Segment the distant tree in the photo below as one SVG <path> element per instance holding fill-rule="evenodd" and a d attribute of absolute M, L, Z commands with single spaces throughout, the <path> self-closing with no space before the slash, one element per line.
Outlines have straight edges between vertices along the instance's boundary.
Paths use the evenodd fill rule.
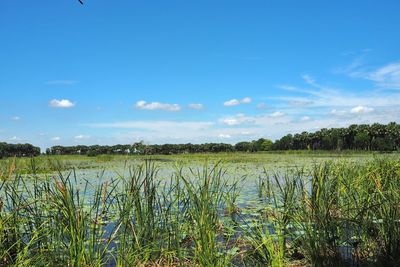
<path fill-rule="evenodd" d="M 393 150 L 393 146 L 392 142 L 391 142 L 385 138 L 381 137 L 378 137 L 373 139 L 371 145 L 373 150 L 380 151 L 391 151 Z"/>
<path fill-rule="evenodd" d="M 303 132 L 301 134 L 287 135 L 275 141 L 272 148 L 276 150 L 299 149 L 312 149 L 335 150 L 349 149 L 362 150 L 374 150 L 387 151 L 400 150 L 400 125 L 394 122 L 392 122 L 387 125 L 384 125 L 377 123 L 371 125 L 363 124 L 357 125 L 353 124 L 346 128 L 340 128 L 322 129 L 313 133 Z"/>
<path fill-rule="evenodd" d="M 293 136 L 290 134 L 283 136 L 281 139 L 276 141 L 275 144 L 274 148 L 278 150 L 288 150 L 293 149 Z"/>
<path fill-rule="evenodd" d="M 234 147 L 236 151 L 247 152 L 251 152 L 253 150 L 253 146 L 252 142 L 248 142 L 244 141 L 242 142 L 236 143 Z"/>
<path fill-rule="evenodd" d="M 268 151 L 272 149 L 273 143 L 272 141 L 268 139 L 264 139 L 262 143 L 261 144 L 260 149 L 261 147 L 261 151 Z"/>
<path fill-rule="evenodd" d="M 129 145 L 119 144 L 112 146 L 102 146 L 98 145 L 86 146 L 54 146 L 46 150 L 46 153 L 51 155 L 84 154 L 93 156 L 101 154 L 130 154 L 137 153 L 149 155 L 160 154 L 205 153 L 232 152 L 230 151 L 249 152 L 275 150 L 303 150 L 308 149 L 339 150 L 346 149 L 387 151 L 400 150 L 400 125 L 393 122 L 387 125 L 383 125 L 377 123 L 370 125 L 363 124 L 359 125 L 351 125 L 346 128 L 336 128 L 324 129 L 311 133 L 305 131 L 299 134 L 288 134 L 279 139 L 274 142 L 268 139 L 261 138 L 257 140 L 239 142 L 234 145 L 221 143 L 185 144 L 179 144 L 145 145 L 142 141 Z M 40 154 L 40 149 L 28 144 L 22 144 L 12 145 L 4 143 L 0 143 L 0 158 L 11 155 L 22 156 Z"/>
<path fill-rule="evenodd" d="M 368 150 L 369 148 L 369 136 L 367 132 L 359 132 L 355 135 L 354 140 L 354 145 L 356 149 L 361 150 Z"/>
<path fill-rule="evenodd" d="M 36 156 L 40 155 L 40 148 L 34 146 L 30 144 L 9 144 L 4 142 L 0 142 L 0 158 L 7 157 L 15 157 L 13 156 L 20 157 L 29 157 Z"/>

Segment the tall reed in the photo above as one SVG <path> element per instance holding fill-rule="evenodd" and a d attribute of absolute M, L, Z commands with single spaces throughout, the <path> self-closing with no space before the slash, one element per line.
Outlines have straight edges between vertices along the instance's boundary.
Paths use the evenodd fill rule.
<path fill-rule="evenodd" d="M 101 177 L 109 174 L 102 172 L 99 179 L 92 183 L 79 176 L 74 169 L 67 171 L 62 169 L 50 175 L 40 175 L 43 169 L 41 163 L 33 159 L 25 162 L 31 170 L 28 175 L 19 172 L 13 160 L 8 162 L 0 182 L 0 266 L 202 266 L 284 266 L 293 264 L 319 266 L 350 266 L 354 265 L 377 266 L 400 266 L 400 163 L 392 159 L 376 158 L 371 161 L 357 164 L 344 162 L 326 162 L 312 166 L 310 170 L 300 169 L 281 171 L 269 175 L 265 172 L 254 191 L 260 198 L 255 209 L 239 205 L 241 180 L 229 177 L 221 163 L 190 169 L 179 166 L 166 179 L 154 161 L 147 160 L 142 164 L 132 166 L 115 178 L 101 182 Z"/>

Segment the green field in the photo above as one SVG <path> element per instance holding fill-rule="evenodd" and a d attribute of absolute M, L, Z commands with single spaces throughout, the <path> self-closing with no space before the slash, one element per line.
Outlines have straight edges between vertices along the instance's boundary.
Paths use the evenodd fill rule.
<path fill-rule="evenodd" d="M 351 266 L 358 264 L 365 266 L 395 266 L 400 264 L 400 159 L 399 153 L 325 152 L 297 152 L 288 151 L 268 153 L 235 153 L 140 156 L 102 155 L 94 157 L 80 156 L 41 156 L 34 158 L 9 158 L 0 160 L 0 248 L 1 266 L 190 266 Z"/>

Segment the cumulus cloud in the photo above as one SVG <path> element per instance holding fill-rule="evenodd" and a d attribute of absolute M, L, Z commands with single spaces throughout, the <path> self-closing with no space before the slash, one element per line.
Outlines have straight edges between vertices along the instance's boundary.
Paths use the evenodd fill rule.
<path fill-rule="evenodd" d="M 354 107 L 349 110 L 342 110 L 332 109 L 330 112 L 331 115 L 338 116 L 352 116 L 355 114 L 365 114 L 370 113 L 374 111 L 374 108 L 359 105 Z"/>
<path fill-rule="evenodd" d="M 51 140 L 51 141 L 56 142 L 60 141 L 62 139 L 58 136 L 54 136 L 56 137 L 52 137 Z"/>
<path fill-rule="evenodd" d="M 312 119 L 308 116 L 304 116 L 300 118 L 301 119 L 299 120 L 303 122 L 308 121 Z"/>
<path fill-rule="evenodd" d="M 70 108 L 75 106 L 75 103 L 74 103 L 67 99 L 63 99 L 59 100 L 58 99 L 54 99 L 49 102 L 49 106 L 55 108 Z"/>
<path fill-rule="evenodd" d="M 73 138 L 76 140 L 81 140 L 88 139 L 91 137 L 88 135 L 84 135 L 80 134 L 82 135 L 78 135 Z"/>
<path fill-rule="evenodd" d="M 279 138 L 288 133 L 298 133 L 304 131 L 314 131 L 322 128 L 339 127 L 345 127 L 352 124 L 369 123 L 387 123 L 393 121 L 400 122 L 400 107 L 398 103 L 400 96 L 400 91 L 388 90 L 351 90 L 351 88 L 333 88 L 320 82 L 308 75 L 303 75 L 301 82 L 304 87 L 298 87 L 287 85 L 278 87 L 288 92 L 281 95 L 265 98 L 271 111 L 259 111 L 254 114 L 227 114 L 212 121 L 127 121 L 91 124 L 85 126 L 105 128 L 113 128 L 109 132 L 111 143 L 128 143 L 134 140 L 144 140 L 151 143 L 218 142 L 235 142 L 256 139 L 263 137 L 272 139 Z M 164 104 L 156 102 L 150 103 L 140 101 L 136 103 L 137 108 L 146 109 L 156 109 L 161 107 L 165 109 L 175 109 L 172 104 Z M 394 75 L 395 71 L 391 69 L 375 75 L 371 72 L 368 77 L 375 82 L 386 80 L 378 77 Z M 224 106 L 235 106 L 252 102 L 250 98 L 232 99 L 225 102 Z M 203 106 L 193 104 L 185 107 L 189 108 L 199 108 Z M 332 81 L 327 84 L 338 84 Z M 263 104 L 258 108 L 265 108 Z"/>
<path fill-rule="evenodd" d="M 203 109 L 203 104 L 197 103 L 192 103 L 188 105 L 189 108 L 198 110 Z"/>
<path fill-rule="evenodd" d="M 229 125 L 236 125 L 240 124 L 238 120 L 235 118 L 226 118 L 222 120 L 222 123 Z"/>
<path fill-rule="evenodd" d="M 277 111 L 275 112 L 274 112 L 268 116 L 275 118 L 281 117 L 285 115 L 283 112 Z"/>
<path fill-rule="evenodd" d="M 144 140 L 151 143 L 185 143 L 218 142 L 222 141 L 232 143 L 247 140 L 254 140 L 262 137 L 272 139 L 279 138 L 288 133 L 299 133 L 303 131 L 314 131 L 322 128 L 341 127 L 346 127 L 352 124 L 369 123 L 369 124 L 377 122 L 385 124 L 394 121 L 399 122 L 400 114 L 400 107 L 374 107 L 374 112 L 358 113 L 351 113 L 351 109 L 358 106 L 339 108 L 331 112 L 337 116 L 332 116 L 329 112 L 321 113 L 325 109 L 310 110 L 306 114 L 296 113 L 293 110 L 289 111 L 282 117 L 276 116 L 272 117 L 270 113 L 261 114 L 252 116 L 242 114 L 238 114 L 230 117 L 222 117 L 217 122 L 207 121 L 129 121 L 89 124 L 85 125 L 91 127 L 116 129 L 110 132 L 109 143 L 130 143 L 139 140 Z M 240 123 L 240 119 L 252 123 Z M 343 111 L 343 117 L 336 114 L 342 114 Z M 362 106 L 370 108 L 370 106 Z"/>
<path fill-rule="evenodd" d="M 223 124 L 231 126 L 233 126 L 248 123 L 253 123 L 254 121 L 254 119 L 250 117 L 247 117 L 243 114 L 237 114 L 236 116 L 228 117 L 220 119 L 220 122 Z"/>
<path fill-rule="evenodd" d="M 350 113 L 355 114 L 368 113 L 373 111 L 375 109 L 363 106 L 357 106 L 353 108 L 350 111 Z"/>
<path fill-rule="evenodd" d="M 223 105 L 226 106 L 236 106 L 242 104 L 248 104 L 252 102 L 252 99 L 250 97 L 246 97 L 240 100 L 236 99 L 232 99 L 227 101 L 225 101 Z"/>
<path fill-rule="evenodd" d="M 331 115 L 340 116 L 345 115 L 347 112 L 344 110 L 342 110 L 332 109 L 330 112 Z"/>
<path fill-rule="evenodd" d="M 224 102 L 224 106 L 235 106 L 240 104 L 240 101 L 236 99 L 232 99 Z"/>
<path fill-rule="evenodd" d="M 136 108 L 144 110 L 156 110 L 175 111 L 180 111 L 181 109 L 180 105 L 176 104 L 172 104 L 156 102 L 147 103 L 146 101 L 140 100 L 135 105 Z"/>

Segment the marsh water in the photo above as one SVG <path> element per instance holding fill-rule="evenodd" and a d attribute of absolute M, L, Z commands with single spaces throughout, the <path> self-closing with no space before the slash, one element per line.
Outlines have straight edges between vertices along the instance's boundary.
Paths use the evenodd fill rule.
<path fill-rule="evenodd" d="M 326 161 L 339 162 L 348 162 L 356 164 L 364 162 L 380 155 L 369 154 L 323 154 L 315 153 L 315 154 L 300 156 L 296 154 L 241 154 L 237 156 L 232 156 L 228 154 L 224 154 L 194 156 L 190 155 L 176 156 L 165 156 L 140 158 L 130 157 L 125 157 L 90 158 L 79 159 L 79 158 L 64 159 L 64 165 L 69 166 L 62 173 L 64 176 L 73 175 L 77 177 L 77 184 L 83 187 L 87 182 L 94 187 L 99 184 L 125 178 L 129 178 L 131 169 L 144 164 L 144 160 L 151 160 L 157 169 L 157 179 L 161 184 L 167 183 L 176 172 L 180 170 L 188 177 L 193 176 L 192 172 L 196 172 L 206 167 L 211 168 L 217 164 L 224 172 L 224 178 L 232 182 L 238 182 L 238 188 L 239 192 L 238 205 L 243 208 L 249 205 L 259 202 L 258 193 L 258 183 L 261 178 L 273 175 L 282 175 L 288 172 L 302 171 L 306 172 L 313 168 L 314 166 Z M 53 173 L 47 173 L 40 175 L 44 177 L 58 176 L 57 172 Z M 388 156 L 396 158 L 398 154 L 393 154 Z M 86 193 L 92 193 L 89 189 Z"/>
<path fill-rule="evenodd" d="M 28 173 L 23 175 L 24 184 L 25 188 L 20 187 L 21 193 L 34 182 L 33 175 L 39 180 L 47 180 L 53 183 L 59 181 L 61 177 L 68 177 L 77 193 L 83 195 L 87 207 L 92 207 L 94 196 L 101 185 L 114 184 L 116 188 L 124 186 L 124 182 L 130 179 L 135 169 L 149 162 L 154 165 L 155 171 L 154 181 L 158 184 L 157 188 L 158 192 L 168 191 L 170 185 L 178 173 L 187 179 L 193 181 L 201 177 L 200 173 L 205 169 L 212 169 L 218 167 L 222 173 L 221 178 L 227 183 L 220 190 L 228 190 L 230 199 L 234 205 L 234 210 L 227 211 L 226 206 L 219 209 L 219 216 L 224 226 L 234 228 L 234 234 L 229 238 L 236 239 L 243 235 L 245 231 L 252 231 L 253 227 L 260 225 L 260 218 L 267 216 L 266 214 L 274 209 L 281 210 L 280 203 L 275 202 L 259 188 L 265 186 L 262 182 L 269 181 L 275 184 L 275 190 L 277 183 L 285 184 L 285 175 L 296 176 L 296 173 L 301 173 L 301 178 L 306 185 L 305 187 L 309 194 L 312 190 L 311 184 L 307 184 L 310 179 L 312 170 L 322 162 L 349 163 L 355 166 L 381 156 L 372 154 L 315 154 L 308 155 L 274 154 L 193 155 L 146 157 L 119 156 L 83 157 L 60 157 L 57 164 L 63 168 L 58 171 L 41 172 L 36 174 Z M 337 249 L 343 260 L 349 264 L 354 266 L 353 252 L 354 248 L 346 244 L 340 244 Z M 103 220 L 105 232 L 103 238 L 109 236 L 116 227 L 116 222 L 111 217 L 114 213 L 110 212 Z M 267 220 L 261 219 L 264 230 L 274 236 L 277 230 L 274 224 Z M 119 245 L 111 241 L 108 248 L 112 250 Z M 218 242 L 223 243 L 227 242 L 222 235 L 217 237 Z M 353 228 L 343 229 L 344 232 L 349 231 L 346 235 L 352 236 Z M 385 157 L 399 159 L 397 154 L 385 155 Z M 115 262 L 110 260 L 109 265 L 114 266 Z M 280 202 L 279 194 L 275 194 Z M 291 231 L 290 224 L 287 229 Z M 235 265 L 241 265 L 238 261 Z"/>

